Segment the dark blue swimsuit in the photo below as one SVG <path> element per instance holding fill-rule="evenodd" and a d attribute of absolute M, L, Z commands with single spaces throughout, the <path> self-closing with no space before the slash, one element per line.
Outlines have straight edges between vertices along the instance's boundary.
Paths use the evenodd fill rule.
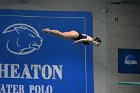
<path fill-rule="evenodd" d="M 76 38 L 73 38 L 74 41 L 87 38 L 87 36 L 85 36 L 80 33 L 77 33 L 80 35 Z M 88 45 L 90 43 L 88 42 L 83 42 L 84 45 Z"/>

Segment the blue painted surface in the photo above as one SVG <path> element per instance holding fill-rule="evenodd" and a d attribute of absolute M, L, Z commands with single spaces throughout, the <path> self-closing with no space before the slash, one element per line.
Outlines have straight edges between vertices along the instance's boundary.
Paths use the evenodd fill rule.
<path fill-rule="evenodd" d="M 92 45 L 88 45 L 86 46 L 82 44 L 71 44 L 74 42 L 70 40 L 64 40 L 56 36 L 44 33 L 41 30 L 47 27 L 51 29 L 57 29 L 63 32 L 71 30 L 75 30 L 81 33 L 92 35 L 92 17 L 91 13 L 87 12 L 68 12 L 40 11 L 18 10 L 10 10 L 4 9 L 0 11 L 0 30 L 1 28 L 0 37 L 0 58 L 1 70 L 0 84 L 1 84 L 0 88 L 2 88 L 2 85 L 6 86 L 7 84 L 16 85 L 24 85 L 24 93 L 44 93 L 46 87 L 50 85 L 52 88 L 52 93 L 93 93 L 93 74 Z M 53 65 L 62 66 L 62 79 L 55 73 L 55 80 L 53 76 L 48 79 L 43 79 L 41 70 L 44 65 L 49 65 L 53 70 Z M 33 79 L 35 73 L 32 67 L 31 70 L 31 65 L 40 65 L 40 70 L 38 67 L 38 79 Z M 33 78 L 27 78 L 26 71 L 24 75 L 23 73 L 25 69 L 25 65 L 27 65 L 29 70 L 30 76 Z M 8 78 L 4 78 L 4 70 L 7 63 L 8 65 Z M 40 45 L 36 48 L 35 46 L 31 48 L 22 51 L 20 50 L 28 46 L 33 46 L 34 43 Z M 8 45 L 10 50 L 14 51 L 20 54 L 15 54 L 9 51 L 6 46 L 8 41 L 9 41 Z M 17 64 L 14 69 L 14 71 L 11 71 L 11 64 Z M 20 76 L 17 78 L 11 78 L 11 72 L 13 72 L 15 76 Z M 35 89 L 31 91 L 31 87 L 28 85 L 32 85 L 36 86 L 36 91 Z M 46 66 L 45 72 L 46 78 L 49 74 Z M 34 28 L 37 32 L 31 30 L 30 26 Z M 9 26 L 15 24 L 20 24 L 19 25 L 9 27 Z M 46 93 L 51 93 L 51 89 L 47 92 Z M 10 93 L 13 91 L 9 89 Z M 38 87 L 41 87 L 40 91 Z M 27 24 L 26 25 L 20 25 L 22 24 Z M 25 30 L 27 30 L 26 32 L 25 34 Z M 31 50 L 36 49 L 33 51 Z M 27 52 L 32 51 L 29 53 Z M 5 90 L 8 91 L 8 89 Z"/>

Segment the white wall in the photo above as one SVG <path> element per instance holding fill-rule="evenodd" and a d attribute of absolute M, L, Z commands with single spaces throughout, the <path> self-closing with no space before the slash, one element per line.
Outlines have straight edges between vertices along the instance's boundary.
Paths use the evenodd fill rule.
<path fill-rule="evenodd" d="M 104 12 L 102 10 L 106 9 L 106 7 L 107 1 L 105 0 L 0 0 L 0 8 L 13 9 L 36 10 L 42 10 L 59 11 L 85 11 L 92 12 L 93 14 L 93 31 L 94 35 L 100 37 L 102 41 L 102 42 L 101 46 L 97 47 L 94 47 L 94 77 L 95 93 L 108 93 L 107 90 L 107 70 L 108 72 L 107 65 L 107 59 L 106 42 L 106 13 L 102 13 Z M 19 2 L 17 1 L 28 1 L 26 2 Z"/>
<path fill-rule="evenodd" d="M 108 76 L 108 93 L 140 93 L 140 86 L 132 85 L 119 85 L 115 84 L 115 82 L 122 81 L 135 82 L 139 82 L 140 80 L 140 75 L 138 74 L 122 74 L 118 73 L 118 48 L 138 49 L 140 49 L 140 2 L 138 5 L 137 1 L 135 4 L 134 1 L 132 5 L 132 3 L 112 4 L 108 5 L 108 26 L 107 37 L 107 41 L 108 49 L 107 47 L 108 59 L 108 69 L 109 67 Z M 118 21 L 115 21 L 115 17 L 118 17 Z"/>

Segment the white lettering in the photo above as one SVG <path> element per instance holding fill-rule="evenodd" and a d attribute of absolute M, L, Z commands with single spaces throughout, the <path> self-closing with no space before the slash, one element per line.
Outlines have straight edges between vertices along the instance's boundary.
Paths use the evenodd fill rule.
<path fill-rule="evenodd" d="M 62 67 L 64 66 L 60 65 L 59 64 L 59 69 L 57 65 L 52 65 L 53 67 L 53 78 L 51 79 L 56 79 L 56 78 L 55 71 L 61 80 L 62 78 Z"/>
<path fill-rule="evenodd" d="M 33 90 L 35 90 L 34 87 L 34 85 L 29 85 L 29 90 L 30 92 L 28 93 L 32 93 Z"/>
<path fill-rule="evenodd" d="M 20 64 L 11 64 L 11 78 L 19 78 L 20 74 L 18 73 L 19 65 Z"/>
<path fill-rule="evenodd" d="M 24 64 L 24 68 L 21 78 L 24 78 L 25 75 L 25 78 L 30 79 L 32 79 L 31 74 L 30 76 L 29 70 L 27 64 Z"/>
<path fill-rule="evenodd" d="M 2 78 L 3 77 L 2 72 L 4 73 L 4 78 L 9 78 L 8 75 L 8 68 L 9 64 L 4 64 L 4 69 L 2 69 L 3 64 L 0 64 L 0 78 Z"/>
<path fill-rule="evenodd" d="M 20 78 L 33 79 L 37 79 L 42 78 L 47 80 L 48 79 L 56 79 L 58 78 L 62 80 L 63 76 L 63 65 L 48 65 L 46 64 L 42 66 L 43 65 L 35 65 L 33 64 L 29 65 L 25 64 L 22 66 L 21 66 L 22 64 L 0 64 L 0 78 L 17 78 L 15 79 Z"/>
<path fill-rule="evenodd" d="M 130 61 L 125 61 L 125 64 L 137 64 L 137 61 L 133 60 L 128 60 Z"/>
<path fill-rule="evenodd" d="M 1 88 L 0 93 L 6 93 L 6 91 L 4 85 L 2 84 Z"/>
<path fill-rule="evenodd" d="M 41 70 L 41 65 L 31 65 L 31 71 L 34 67 L 34 75 L 33 79 L 39 79 L 38 75 L 38 71 Z"/>
<path fill-rule="evenodd" d="M 52 68 L 48 65 L 44 65 L 42 68 L 42 77 L 45 79 L 50 79 L 52 75 Z M 46 78 L 46 67 L 48 71 L 48 76 Z"/>
<path fill-rule="evenodd" d="M 29 85 L 29 90 L 30 92 L 28 93 L 52 93 L 53 91 L 53 89 L 51 85 L 46 86 L 42 85 Z"/>
<path fill-rule="evenodd" d="M 7 85 L 1 84 L 0 87 L 0 93 L 24 93 L 24 86 L 22 85 L 17 85 L 5 84 Z"/>

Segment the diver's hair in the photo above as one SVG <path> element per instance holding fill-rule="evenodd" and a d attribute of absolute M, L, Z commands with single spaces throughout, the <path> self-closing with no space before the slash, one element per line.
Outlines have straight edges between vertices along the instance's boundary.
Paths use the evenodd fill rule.
<path fill-rule="evenodd" d="M 100 38 L 97 37 L 93 40 L 99 42 L 101 43 L 101 42 Z"/>

